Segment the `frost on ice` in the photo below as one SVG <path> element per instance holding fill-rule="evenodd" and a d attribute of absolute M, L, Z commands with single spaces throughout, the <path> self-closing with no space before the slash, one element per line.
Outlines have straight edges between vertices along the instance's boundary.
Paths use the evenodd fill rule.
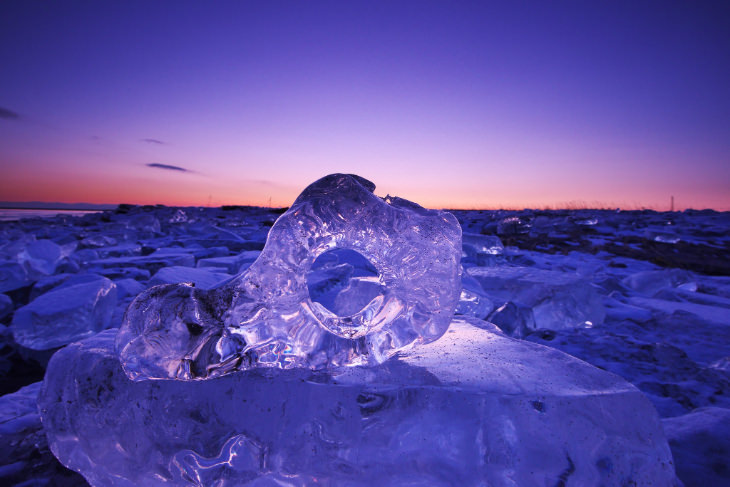
<path fill-rule="evenodd" d="M 380 363 L 408 345 L 431 342 L 443 335 L 449 324 L 461 292 L 461 229 L 455 217 L 449 213 L 424 208 L 398 197 L 379 198 L 373 194 L 374 185 L 359 176 L 336 174 L 321 179 L 308 186 L 271 228 L 265 247 L 254 263 L 233 279 L 208 291 L 183 283 L 154 287 L 139 296 L 129 307 L 116 341 L 124 370 L 131 379 L 197 379 L 218 376 L 234 370 L 263 366 L 321 368 L 331 366 Z M 338 288 L 338 302 L 332 302 L 326 288 Z"/>

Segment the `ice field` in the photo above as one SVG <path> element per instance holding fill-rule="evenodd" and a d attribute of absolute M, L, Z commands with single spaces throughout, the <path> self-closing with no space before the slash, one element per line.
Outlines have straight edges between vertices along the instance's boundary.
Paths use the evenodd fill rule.
<path fill-rule="evenodd" d="M 730 486 L 730 214 L 707 211 L 670 212 L 589 210 L 451 211 L 452 217 L 410 206 L 403 200 L 377 198 L 365 191 L 363 207 L 385 206 L 364 216 L 359 226 L 328 229 L 334 235 L 353 232 L 331 246 L 348 248 L 379 233 L 404 237 L 385 253 L 366 248 L 309 261 L 300 274 L 271 274 L 281 262 L 301 259 L 291 246 L 299 237 L 297 203 L 316 208 L 317 195 L 301 196 L 289 211 L 253 207 L 179 208 L 122 205 L 115 210 L 81 216 L 0 222 L 0 485 L 85 485 L 85 478 L 94 485 L 423 485 L 519 486 L 645 485 Z M 136 314 L 158 319 L 130 332 Z M 461 226 L 461 244 L 454 255 L 449 238 Z M 442 317 L 442 309 L 455 307 L 455 316 Z M 342 325 L 341 316 L 356 317 Z"/>

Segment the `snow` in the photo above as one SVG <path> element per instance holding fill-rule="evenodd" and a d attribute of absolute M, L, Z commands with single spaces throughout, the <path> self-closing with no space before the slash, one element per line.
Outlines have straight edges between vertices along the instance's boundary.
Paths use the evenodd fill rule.
<path fill-rule="evenodd" d="M 478 332 L 529 347 L 531 342 L 566 353 L 632 383 L 661 416 L 679 478 L 686 485 L 727 486 L 728 412 L 730 408 L 730 265 L 726 255 L 730 244 L 730 214 L 690 211 L 669 213 L 582 210 L 566 211 L 516 211 L 453 211 L 464 231 L 462 291 L 457 307 L 457 321 L 466 320 Z M 270 228 L 281 212 L 258 208 L 178 208 L 126 206 L 104 213 L 0 223 L 0 290 L 4 316 L 0 318 L 0 373 L 4 395 L 0 399 L 0 485 L 79 485 L 82 479 L 66 470 L 50 455 L 42 427 L 32 406 L 41 385 L 17 390 L 39 380 L 53 351 L 33 351 L 15 342 L 15 321 L 23 318 L 25 306 L 48 309 L 49 294 L 62 292 L 73 277 L 94 274 L 114 280 L 118 292 L 109 323 L 86 331 L 90 336 L 106 326 L 118 327 L 132 298 L 153 286 L 152 278 L 163 269 L 177 267 L 231 275 L 246 269 L 263 249 Z M 167 468 L 178 468 L 179 475 L 194 476 L 195 465 L 209 465 L 228 455 L 245 463 L 256 457 L 260 442 L 236 432 L 218 437 L 215 444 L 182 447 Z M 438 357 L 464 356 L 457 343 L 445 341 L 459 333 L 449 333 L 426 347 L 441 345 Z M 457 427 L 435 412 L 416 416 L 430 436 L 438 434 L 434 421 Z M 543 463 L 546 469 L 561 467 L 559 474 L 572 471 L 566 457 L 548 456 Z M 543 381 L 565 380 L 566 374 L 557 375 L 541 371 L 541 363 L 532 362 L 518 372 L 540 370 Z M 539 323 L 534 312 L 541 304 L 552 306 L 556 317 Z M 330 448 L 326 431 L 312 427 L 305 431 L 318 438 L 317 449 Z M 491 439 L 504 442 L 510 437 L 503 423 L 493 426 Z M 602 310 L 602 319 L 561 321 L 561 317 L 582 316 Z M 402 439 L 403 451 L 418 451 L 416 435 Z M 644 408 L 635 421 L 653 424 L 653 408 Z M 461 369 L 475 368 L 484 358 L 473 354 Z M 53 340 L 63 328 L 50 325 L 43 338 Z M 617 428 L 634 424 L 622 416 L 613 419 Z M 675 242 L 654 239 L 661 232 L 680 238 Z M 421 347 L 400 352 L 414 361 Z M 572 455 L 573 479 L 579 474 L 578 464 Z M 259 478 L 260 485 L 276 480 L 271 475 Z M 559 481 L 548 476 L 542 484 L 555 485 Z M 70 365 L 59 365 L 58 372 L 70 372 Z M 206 418 L 206 410 L 189 410 Z M 595 464 L 610 469 L 605 459 Z M 26 250 L 45 240 L 32 253 Z M 309 445 L 300 434 L 300 446 Z M 484 441 L 471 446 L 483 449 Z M 603 485 L 622 485 L 608 480 Z"/>

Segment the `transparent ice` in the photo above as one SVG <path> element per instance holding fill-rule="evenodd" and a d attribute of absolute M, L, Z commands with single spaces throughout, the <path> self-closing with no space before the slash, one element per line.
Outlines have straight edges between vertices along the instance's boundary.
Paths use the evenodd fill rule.
<path fill-rule="evenodd" d="M 675 485 L 671 455 L 655 410 L 643 394 L 622 379 L 555 350 L 476 327 L 458 318 L 439 340 L 402 353 L 380 365 L 331 368 L 323 370 L 258 368 L 203 381 L 131 381 L 120 367 L 110 331 L 66 347 L 52 357 L 39 399 L 39 408 L 51 450 L 64 465 L 83 474 L 92 486 L 216 485 L 220 487 L 265 485 L 394 486 L 534 487 L 548 485 Z"/>
<path fill-rule="evenodd" d="M 36 298 L 27 305 L 16 310 L 12 322 L 12 328 L 15 340 L 22 346 L 35 350 L 49 350 L 88 337 L 109 327 L 114 307 L 117 301 L 115 284 L 109 279 L 96 275 L 78 275 L 68 280 L 58 287 Z"/>
<path fill-rule="evenodd" d="M 532 308 L 536 327 L 555 330 L 587 326 L 594 326 L 603 322 L 606 312 L 602 297 L 595 286 L 587 279 L 576 273 L 571 273 L 525 267 L 504 266 L 468 268 L 467 272 L 478 281 L 486 295 L 490 297 L 497 307 L 509 301 Z"/>
<path fill-rule="evenodd" d="M 116 341 L 123 368 L 131 379 L 200 379 L 258 366 L 319 368 L 344 365 L 380 363 L 407 346 L 437 340 L 447 329 L 461 292 L 461 228 L 453 214 L 426 209 L 398 197 L 376 197 L 373 183 L 354 175 L 334 174 L 310 184 L 271 228 L 265 247 L 255 262 L 242 273 L 213 290 L 205 291 L 184 283 L 158 286 L 141 293 L 129 307 Z M 314 299 L 310 294 L 323 280 L 347 278 L 336 303 L 327 302 L 330 298 Z M 336 261 L 324 254 L 336 250 L 359 256 L 372 266 L 370 275 L 356 275 L 351 260 Z M 324 261 L 314 265 L 321 255 Z"/>

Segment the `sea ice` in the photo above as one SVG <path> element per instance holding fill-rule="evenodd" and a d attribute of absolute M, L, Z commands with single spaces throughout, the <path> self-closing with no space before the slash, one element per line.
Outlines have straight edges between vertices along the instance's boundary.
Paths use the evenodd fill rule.
<path fill-rule="evenodd" d="M 455 217 L 449 213 L 424 208 L 397 197 L 379 198 L 373 194 L 374 184 L 357 176 L 337 174 L 320 179 L 306 188 L 289 209 L 273 224 L 264 248 L 255 263 L 227 284 L 207 292 L 183 284 L 154 287 L 139 295 L 130 306 L 116 340 L 121 362 L 130 379 L 197 379 L 225 374 L 232 370 L 257 366 L 318 368 L 348 364 L 380 363 L 408 345 L 436 341 L 447 329 L 460 295 L 461 230 Z M 357 253 L 376 268 L 376 276 L 356 280 L 355 287 L 367 289 L 369 302 L 343 305 L 341 315 L 312 299 L 306 278 L 317 258 L 334 249 Z M 360 293 L 350 288 L 345 295 L 358 300 Z M 382 291 L 371 293 L 373 285 Z"/>
<path fill-rule="evenodd" d="M 230 256 L 224 256 L 204 258 L 198 260 L 197 267 L 202 268 L 207 267 L 220 268 L 225 269 L 225 272 L 232 274 L 236 274 L 243 271 L 255 261 L 261 253 L 258 251 L 245 251 L 238 254 Z"/>
<path fill-rule="evenodd" d="M 0 261 L 0 292 L 6 292 L 15 290 L 27 286 L 32 283 L 28 276 L 26 269 L 20 264 L 14 261 Z"/>
<path fill-rule="evenodd" d="M 380 365 L 319 370 L 256 368 L 205 381 L 130 381 L 120 366 L 111 330 L 61 349 L 52 357 L 39 399 L 39 409 L 51 450 L 63 464 L 85 476 L 92 485 L 245 485 L 450 486 L 637 485 L 675 485 L 672 457 L 654 408 L 637 389 L 615 376 L 555 350 L 486 331 L 456 319 L 442 339 L 401 354 Z"/>
<path fill-rule="evenodd" d="M 574 273 L 510 266 L 487 267 L 470 267 L 466 271 L 480 283 L 484 291 L 498 306 L 509 301 L 532 308 L 536 327 L 555 330 L 587 326 L 594 326 L 602 323 L 606 312 L 602 297 L 590 281 Z"/>
<path fill-rule="evenodd" d="M 46 275 L 50 275 L 54 273 L 57 265 L 63 256 L 61 247 L 51 240 L 41 239 L 29 243 L 17 256 L 19 263 L 25 267 L 29 274 L 39 276 Z"/>
<path fill-rule="evenodd" d="M 499 237 L 492 235 L 487 235 L 464 233 L 462 236 L 462 244 L 466 262 L 473 263 L 480 266 L 494 265 L 497 261 L 497 256 L 501 255 L 504 251 L 504 247 Z"/>
<path fill-rule="evenodd" d="M 112 257 L 96 260 L 89 262 L 90 268 L 103 268 L 136 267 L 153 273 L 164 267 L 174 266 L 195 267 L 195 260 L 194 256 L 188 253 L 181 251 L 175 253 L 162 251 L 158 251 L 148 255 L 123 257 Z"/>
<path fill-rule="evenodd" d="M 660 270 L 644 271 L 635 273 L 623 279 L 623 284 L 641 294 L 652 297 L 662 290 L 679 288 L 692 291 L 697 290 L 696 277 L 690 272 L 679 269 L 664 269 Z"/>
<path fill-rule="evenodd" d="M 730 485 L 730 409 L 713 407 L 705 407 L 696 409 L 688 414 L 662 420 L 664 430 L 673 452 L 677 473 L 686 486 L 723 487 Z"/>
<path fill-rule="evenodd" d="M 45 433 L 42 427 L 37 405 L 37 397 L 42 383 L 37 382 L 12 393 L 0 397 L 0 485 L 13 486 L 23 486 L 76 487 L 83 484 L 84 480 L 77 474 L 66 469 L 58 463 L 49 450 Z"/>
<path fill-rule="evenodd" d="M 207 290 L 212 288 L 224 281 L 231 278 L 231 275 L 221 272 L 216 272 L 215 269 L 206 269 L 178 266 L 163 267 L 150 279 L 149 284 L 152 285 L 171 284 L 185 282 L 189 282 L 193 284 L 198 288 Z"/>
<path fill-rule="evenodd" d="M 487 295 L 483 291 L 478 281 L 471 276 L 466 271 L 462 275 L 462 288 L 459 302 L 456 309 L 456 314 L 474 317 L 480 319 L 486 318 L 494 309 L 494 305 Z"/>
<path fill-rule="evenodd" d="M 11 327 L 16 341 L 22 346 L 35 350 L 46 350 L 62 346 L 77 340 L 93 335 L 109 326 L 116 299 L 116 285 L 111 281 L 101 276 L 89 275 L 80 275 L 70 279 L 58 287 L 42 295 L 15 311 Z"/>
<path fill-rule="evenodd" d="M 509 301 L 504 304 L 492 312 L 488 317 L 488 321 L 496 325 L 505 333 L 511 336 L 521 338 L 526 336 L 537 328 L 533 312 L 531 308 L 518 303 Z"/>
<path fill-rule="evenodd" d="M 9 315 L 13 311 L 14 307 L 13 302 L 10 297 L 4 294 L 0 294 L 0 319 L 2 319 Z"/>
<path fill-rule="evenodd" d="M 529 232 L 531 225 L 524 220 L 516 216 L 511 216 L 503 219 L 498 223 L 497 230 L 497 235 L 511 236 L 521 234 L 525 234 Z"/>

